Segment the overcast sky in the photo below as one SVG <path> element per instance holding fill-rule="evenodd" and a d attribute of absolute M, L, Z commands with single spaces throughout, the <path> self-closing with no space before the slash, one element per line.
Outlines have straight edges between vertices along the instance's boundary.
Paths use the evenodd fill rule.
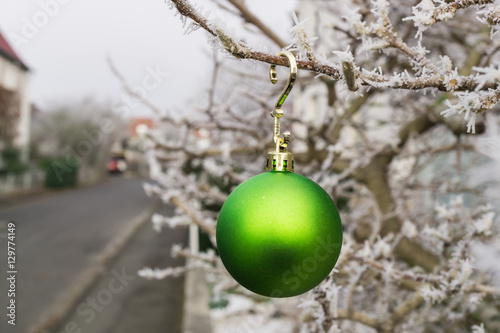
<path fill-rule="evenodd" d="M 118 81 L 111 73 L 106 62 L 106 55 L 110 56 L 132 86 L 141 85 L 144 78 L 152 70 L 170 73 L 166 78 L 160 75 L 161 85 L 149 92 L 147 97 L 163 108 L 181 108 L 207 84 L 210 64 L 206 34 L 202 30 L 186 35 L 179 19 L 163 0 L 150 0 L 146 1 L 132 0 L 0 0 L 0 29 L 27 65 L 32 69 L 30 87 L 31 100 L 43 109 L 60 102 L 72 102 L 90 96 L 116 104 L 120 99 L 121 90 Z M 291 24 L 291 13 L 294 9 L 295 1 L 252 0 L 247 2 L 258 16 L 269 25 L 278 29 L 278 33 L 287 41 Z M 212 10 L 210 17 L 215 18 L 225 14 Z M 144 109 L 138 107 L 134 112 L 143 113 Z M 207 0 L 200 0 L 196 2 L 207 4 Z"/>

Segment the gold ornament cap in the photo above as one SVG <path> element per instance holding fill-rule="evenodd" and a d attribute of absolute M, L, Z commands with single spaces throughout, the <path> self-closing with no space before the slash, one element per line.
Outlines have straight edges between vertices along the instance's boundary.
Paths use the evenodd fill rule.
<path fill-rule="evenodd" d="M 270 151 L 267 156 L 267 163 L 266 170 L 273 171 L 283 171 L 294 172 L 294 160 L 292 152 L 284 152 Z"/>

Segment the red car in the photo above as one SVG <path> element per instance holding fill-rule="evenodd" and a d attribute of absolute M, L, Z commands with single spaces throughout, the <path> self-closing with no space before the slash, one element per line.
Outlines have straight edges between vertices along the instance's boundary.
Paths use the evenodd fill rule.
<path fill-rule="evenodd" d="M 113 156 L 110 160 L 107 165 L 107 169 L 110 174 L 121 174 L 127 169 L 127 165 L 125 160 L 123 157 L 119 157 Z"/>

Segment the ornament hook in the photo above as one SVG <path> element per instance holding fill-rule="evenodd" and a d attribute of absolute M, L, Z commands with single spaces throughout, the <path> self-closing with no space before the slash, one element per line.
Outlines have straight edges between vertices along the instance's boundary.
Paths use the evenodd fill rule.
<path fill-rule="evenodd" d="M 290 132 L 285 132 L 283 138 L 280 137 L 280 119 L 283 115 L 283 111 L 281 108 L 284 102 L 289 95 L 297 76 L 297 65 L 294 55 L 289 51 L 282 51 L 277 55 L 288 58 L 290 71 L 287 83 L 280 95 L 271 114 L 273 118 L 273 132 L 275 147 L 275 151 L 268 154 L 268 158 L 267 169 L 282 171 L 293 171 L 293 155 L 287 151 L 288 144 L 290 140 Z M 270 67 L 269 72 L 270 79 L 273 84 L 277 83 L 276 65 L 272 64 Z"/>
<path fill-rule="evenodd" d="M 290 67 L 290 72 L 288 80 L 286 85 L 279 97 L 279 98 L 275 105 L 275 110 L 280 110 L 284 102 L 290 93 L 291 89 L 292 89 L 297 76 L 297 66 L 295 58 L 293 54 L 289 51 L 281 51 L 278 55 L 283 57 L 287 57 L 289 61 Z M 272 64 L 270 67 L 269 72 L 270 79 L 273 84 L 276 84 L 278 80 L 276 70 L 276 65 Z"/>

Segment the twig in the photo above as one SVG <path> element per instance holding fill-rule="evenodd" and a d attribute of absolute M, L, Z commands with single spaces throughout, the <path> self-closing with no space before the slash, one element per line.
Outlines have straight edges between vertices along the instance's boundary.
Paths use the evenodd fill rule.
<path fill-rule="evenodd" d="M 405 301 L 394 310 L 389 320 L 387 320 L 384 324 L 385 331 L 389 332 L 393 332 L 394 327 L 406 317 L 410 313 L 424 303 L 424 300 L 419 291 L 412 293 L 412 296 Z"/>
<path fill-rule="evenodd" d="M 120 82 L 122 87 L 125 91 L 132 96 L 151 110 L 156 114 L 159 115 L 162 113 L 161 110 L 142 95 L 133 90 L 130 86 L 126 81 L 124 77 L 116 67 L 114 63 L 110 57 L 107 57 L 107 61 L 110 68 L 113 74 Z"/>
<path fill-rule="evenodd" d="M 184 249 L 180 249 L 175 252 L 176 254 L 181 256 L 181 257 L 194 259 L 213 264 L 215 264 L 220 261 L 220 257 L 215 256 L 211 257 L 210 257 L 206 255 L 201 255 L 198 253 L 194 253 L 191 251 Z"/>
<path fill-rule="evenodd" d="M 184 16 L 192 19 L 196 23 L 213 36 L 218 36 L 212 28 L 211 28 L 206 19 L 201 16 L 198 12 L 194 10 L 193 6 L 186 0 L 172 0 L 172 2 L 176 7 L 179 13 Z"/>
<path fill-rule="evenodd" d="M 396 279 L 401 280 L 411 280 L 417 282 L 425 283 L 438 284 L 442 282 L 442 278 L 430 275 L 416 274 L 412 272 L 408 272 L 400 271 L 392 268 L 391 272 L 392 272 L 391 276 Z M 386 272 L 386 268 L 381 264 L 375 261 L 359 257 L 354 256 L 350 258 L 357 261 L 359 261 L 372 267 L 381 272 Z"/>
<path fill-rule="evenodd" d="M 454 17 L 456 13 L 459 9 L 464 9 L 472 6 L 490 4 L 494 2 L 494 0 L 457 0 L 450 3 L 446 3 L 439 6 L 435 9 L 432 15 L 432 19 L 436 22 L 448 20 Z"/>
<path fill-rule="evenodd" d="M 370 316 L 369 315 L 362 312 L 350 310 L 342 309 L 338 309 L 338 313 L 336 317 L 332 318 L 334 320 L 349 320 L 361 323 L 370 327 L 377 329 L 377 331 L 380 326 L 380 324 L 377 319 Z"/>
<path fill-rule="evenodd" d="M 492 295 L 496 295 L 499 296 L 500 294 L 500 288 L 496 287 L 479 284 L 473 284 L 473 285 L 467 288 L 467 291 L 477 292 L 484 293 Z"/>
<path fill-rule="evenodd" d="M 170 200 L 173 204 L 179 208 L 187 215 L 192 219 L 192 221 L 208 234 L 213 237 L 215 237 L 215 229 L 213 226 L 209 225 L 202 219 L 197 215 L 181 200 L 177 197 L 172 197 Z"/>
<path fill-rule="evenodd" d="M 255 26 L 265 35 L 275 42 L 279 46 L 282 48 L 286 47 L 288 45 L 281 38 L 274 33 L 274 31 L 267 26 L 248 9 L 245 5 L 243 1 L 239 0 L 227 0 L 236 8 L 237 8 L 243 19 L 247 22 Z"/>

